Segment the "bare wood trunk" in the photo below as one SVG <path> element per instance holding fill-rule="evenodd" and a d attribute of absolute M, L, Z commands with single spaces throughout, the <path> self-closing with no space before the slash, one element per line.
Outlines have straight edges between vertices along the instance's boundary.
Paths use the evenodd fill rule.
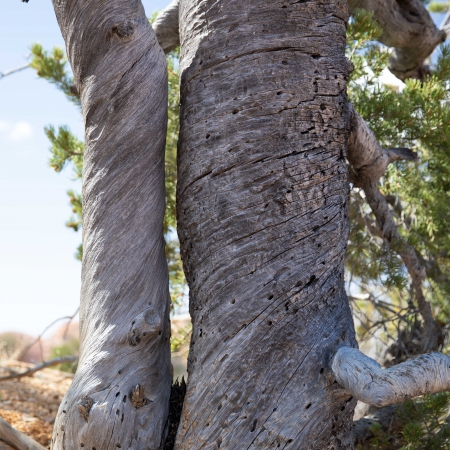
<path fill-rule="evenodd" d="M 83 179 L 83 258 L 80 318 L 81 348 L 79 367 L 72 384 L 59 409 L 54 428 L 53 448 L 66 450 L 84 448 L 89 450 L 128 449 L 158 449 L 168 413 L 171 380 L 168 276 L 165 256 L 162 224 L 164 211 L 164 147 L 167 116 L 167 78 L 165 57 L 149 24 L 139 0 L 122 1 L 118 0 L 54 0 L 53 2 L 81 99 L 86 130 L 86 142 Z"/>
<path fill-rule="evenodd" d="M 181 80 L 181 129 L 179 153 L 178 220 L 182 254 L 191 296 L 190 309 L 193 325 L 187 394 L 175 449 L 352 449 L 350 433 L 355 402 L 335 380 L 329 365 L 332 354 L 340 345 L 356 346 L 351 314 L 344 288 L 343 264 L 348 232 L 347 204 L 349 191 L 345 158 L 349 127 L 345 82 L 350 68 L 344 56 L 347 3 L 340 0 L 289 3 L 283 0 L 180 0 Z"/>

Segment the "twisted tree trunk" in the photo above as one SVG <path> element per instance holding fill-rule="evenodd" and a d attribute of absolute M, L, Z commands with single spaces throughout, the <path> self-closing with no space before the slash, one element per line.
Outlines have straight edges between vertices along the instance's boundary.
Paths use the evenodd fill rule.
<path fill-rule="evenodd" d="M 165 257 L 162 223 L 164 211 L 164 149 L 167 114 L 167 79 L 165 59 L 139 0 L 122 1 L 118 0 L 54 0 L 53 2 L 81 99 L 86 131 L 83 183 L 83 259 L 80 319 L 81 349 L 79 367 L 73 382 L 60 407 L 54 428 L 53 449 L 151 449 L 159 449 L 168 411 L 171 380 L 168 275 Z"/>
<path fill-rule="evenodd" d="M 344 288 L 343 263 L 348 233 L 347 203 L 349 191 L 345 158 L 349 126 L 345 83 L 350 67 L 344 56 L 347 3 L 339 0 L 289 3 L 281 0 L 180 1 L 181 79 L 181 124 L 178 189 L 178 221 L 183 260 L 191 294 L 190 309 L 193 321 L 188 387 L 176 449 L 265 449 L 270 448 L 351 449 L 350 429 L 355 401 L 334 381 L 328 359 L 339 345 L 356 345 L 351 314 Z"/>

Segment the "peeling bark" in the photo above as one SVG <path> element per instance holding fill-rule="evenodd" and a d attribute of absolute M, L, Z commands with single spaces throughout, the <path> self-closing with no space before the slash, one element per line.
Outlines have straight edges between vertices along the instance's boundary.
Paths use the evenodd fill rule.
<path fill-rule="evenodd" d="M 381 43 L 394 48 L 394 53 L 389 62 L 389 70 L 401 80 L 408 78 L 417 78 L 422 80 L 431 72 L 424 62 L 439 44 L 446 40 L 446 32 L 437 28 L 423 3 L 419 0 L 349 0 L 349 6 L 351 11 L 356 8 L 360 8 L 373 12 L 373 16 L 383 29 L 383 33 L 379 39 Z"/>
<path fill-rule="evenodd" d="M 167 115 L 167 83 L 166 62 L 140 1 L 100 0 L 53 0 L 54 6 L 81 99 L 86 132 L 83 177 L 83 255 L 80 319 L 80 363 L 73 382 L 60 407 L 55 423 L 52 448 L 66 450 L 83 448 L 101 450 L 118 449 L 158 449 L 168 412 L 171 381 L 168 277 L 162 225 L 165 205 L 164 178 L 164 150 Z"/>
<path fill-rule="evenodd" d="M 166 54 L 178 47 L 180 45 L 179 36 L 179 0 L 173 0 L 158 16 L 152 25 L 157 39 L 161 47 Z"/>
<path fill-rule="evenodd" d="M 351 314 L 344 288 L 344 258 L 348 233 L 348 177 L 345 159 L 348 131 L 346 80 L 350 67 L 344 56 L 347 3 L 342 1 L 314 1 L 289 3 L 281 0 L 180 1 L 181 76 L 181 122 L 178 187 L 178 227 L 184 266 L 190 289 L 190 310 L 194 326 L 188 364 L 189 380 L 175 449 L 266 449 L 270 448 L 347 449 L 352 447 L 350 433 L 355 402 L 334 381 L 328 363 L 333 350 L 342 343 L 356 345 Z"/>
<path fill-rule="evenodd" d="M 423 395 L 446 391 L 450 390 L 450 356 L 439 353 L 424 354 L 390 368 L 384 369 L 374 360 L 368 357 L 355 348 L 343 347 L 336 352 L 332 362 L 332 369 L 337 381 L 354 397 L 363 402 L 377 407 L 381 407 L 402 402 L 408 399 Z"/>
<path fill-rule="evenodd" d="M 419 311 L 424 321 L 424 332 L 422 336 L 422 352 L 436 350 L 441 340 L 441 332 L 433 316 L 430 304 L 424 297 L 422 286 L 426 273 L 414 248 L 401 237 L 388 203 L 379 190 L 378 183 L 388 164 L 394 160 L 403 159 L 416 159 L 416 154 L 406 149 L 383 149 L 373 133 L 358 113 L 350 105 L 351 115 L 351 132 L 349 140 L 348 157 L 351 167 L 351 175 L 350 180 L 363 189 L 368 203 L 376 218 L 381 235 L 401 257 L 412 280 Z"/>

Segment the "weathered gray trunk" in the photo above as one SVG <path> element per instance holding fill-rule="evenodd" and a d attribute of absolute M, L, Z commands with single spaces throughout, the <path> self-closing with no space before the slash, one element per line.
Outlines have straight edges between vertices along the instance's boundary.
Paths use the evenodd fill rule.
<path fill-rule="evenodd" d="M 164 211 L 164 147 L 167 116 L 167 78 L 165 57 L 149 24 L 139 0 L 122 1 L 118 0 L 53 0 L 54 5 L 81 98 L 86 130 L 86 143 L 83 180 L 83 259 L 80 319 L 81 349 L 79 367 L 73 382 L 59 409 L 54 428 L 53 449 L 78 449 L 82 447 L 89 450 L 128 449 L 158 449 L 168 411 L 171 380 L 168 278 L 165 256 L 162 223 Z"/>
<path fill-rule="evenodd" d="M 350 67 L 344 56 L 347 7 L 345 0 L 290 2 L 283 0 L 180 0 L 181 80 L 181 129 L 179 153 L 178 210 L 179 233 L 185 269 L 190 288 L 190 309 L 193 321 L 188 387 L 176 449 L 352 449 L 350 432 L 355 401 L 336 382 L 329 366 L 330 358 L 340 345 L 355 346 L 354 330 L 344 286 L 344 257 L 348 233 L 347 203 L 349 191 L 345 158 L 348 135 L 346 80 Z"/>

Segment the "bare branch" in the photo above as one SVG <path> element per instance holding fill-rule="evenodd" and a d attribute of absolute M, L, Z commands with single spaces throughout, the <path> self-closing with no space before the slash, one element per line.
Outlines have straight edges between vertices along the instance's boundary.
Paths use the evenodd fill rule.
<path fill-rule="evenodd" d="M 65 338 L 67 334 L 68 327 L 74 318 L 79 312 L 79 306 L 74 313 L 70 316 L 65 316 L 57 319 L 50 323 L 39 335 L 39 336 L 30 343 L 24 347 L 18 350 L 11 358 L 21 361 L 30 348 L 34 346 L 36 343 L 40 342 L 43 336 L 53 325 L 62 320 L 68 320 L 63 336 Z"/>
<path fill-rule="evenodd" d="M 19 379 L 23 377 L 30 376 L 36 372 L 55 365 L 66 363 L 74 363 L 78 361 L 78 356 L 65 356 L 61 357 L 46 361 L 31 368 L 24 372 L 20 373 L 15 373 L 4 377 L 0 377 L 0 381 L 4 381 L 14 379 Z"/>
<path fill-rule="evenodd" d="M 402 402 L 407 399 L 413 398 L 418 396 L 450 390 L 450 357 L 440 353 L 434 353 L 422 355 L 387 369 L 382 369 L 378 363 L 365 355 L 357 349 L 348 347 L 341 347 L 337 352 L 332 361 L 332 369 L 337 381 L 357 399 L 365 403 L 379 407 Z"/>
<path fill-rule="evenodd" d="M 433 317 L 430 304 L 426 301 L 422 289 L 422 283 L 426 274 L 425 269 L 421 264 L 415 249 L 404 240 L 400 235 L 391 210 L 386 199 L 378 189 L 378 182 L 390 162 L 401 159 L 414 159 L 418 156 L 408 149 L 383 149 L 372 132 L 359 114 L 350 106 L 351 116 L 351 134 L 349 139 L 348 158 L 351 165 L 350 180 L 357 186 L 363 189 L 368 203 L 377 220 L 377 224 L 382 236 L 401 257 L 411 277 L 415 292 L 419 311 L 424 321 L 425 331 L 422 337 L 422 351 L 429 351 L 437 348 L 440 338 L 440 331 Z"/>
<path fill-rule="evenodd" d="M 4 72 L 0 72 L 0 80 L 5 77 L 12 74 L 19 72 L 30 67 L 30 64 L 28 64 L 23 66 Z"/>
<path fill-rule="evenodd" d="M 0 419 L 0 448 L 5 449 L 11 448 L 17 450 L 45 450 L 45 447 L 41 446 L 40 444 L 24 434 L 20 432 L 11 426 L 8 422 L 1 418 Z M 3 446 L 2 448 L 2 442 L 11 447 Z"/>
<path fill-rule="evenodd" d="M 152 25 L 159 43 L 166 54 L 178 47 L 180 45 L 179 30 L 179 0 L 173 0 L 158 16 Z"/>

